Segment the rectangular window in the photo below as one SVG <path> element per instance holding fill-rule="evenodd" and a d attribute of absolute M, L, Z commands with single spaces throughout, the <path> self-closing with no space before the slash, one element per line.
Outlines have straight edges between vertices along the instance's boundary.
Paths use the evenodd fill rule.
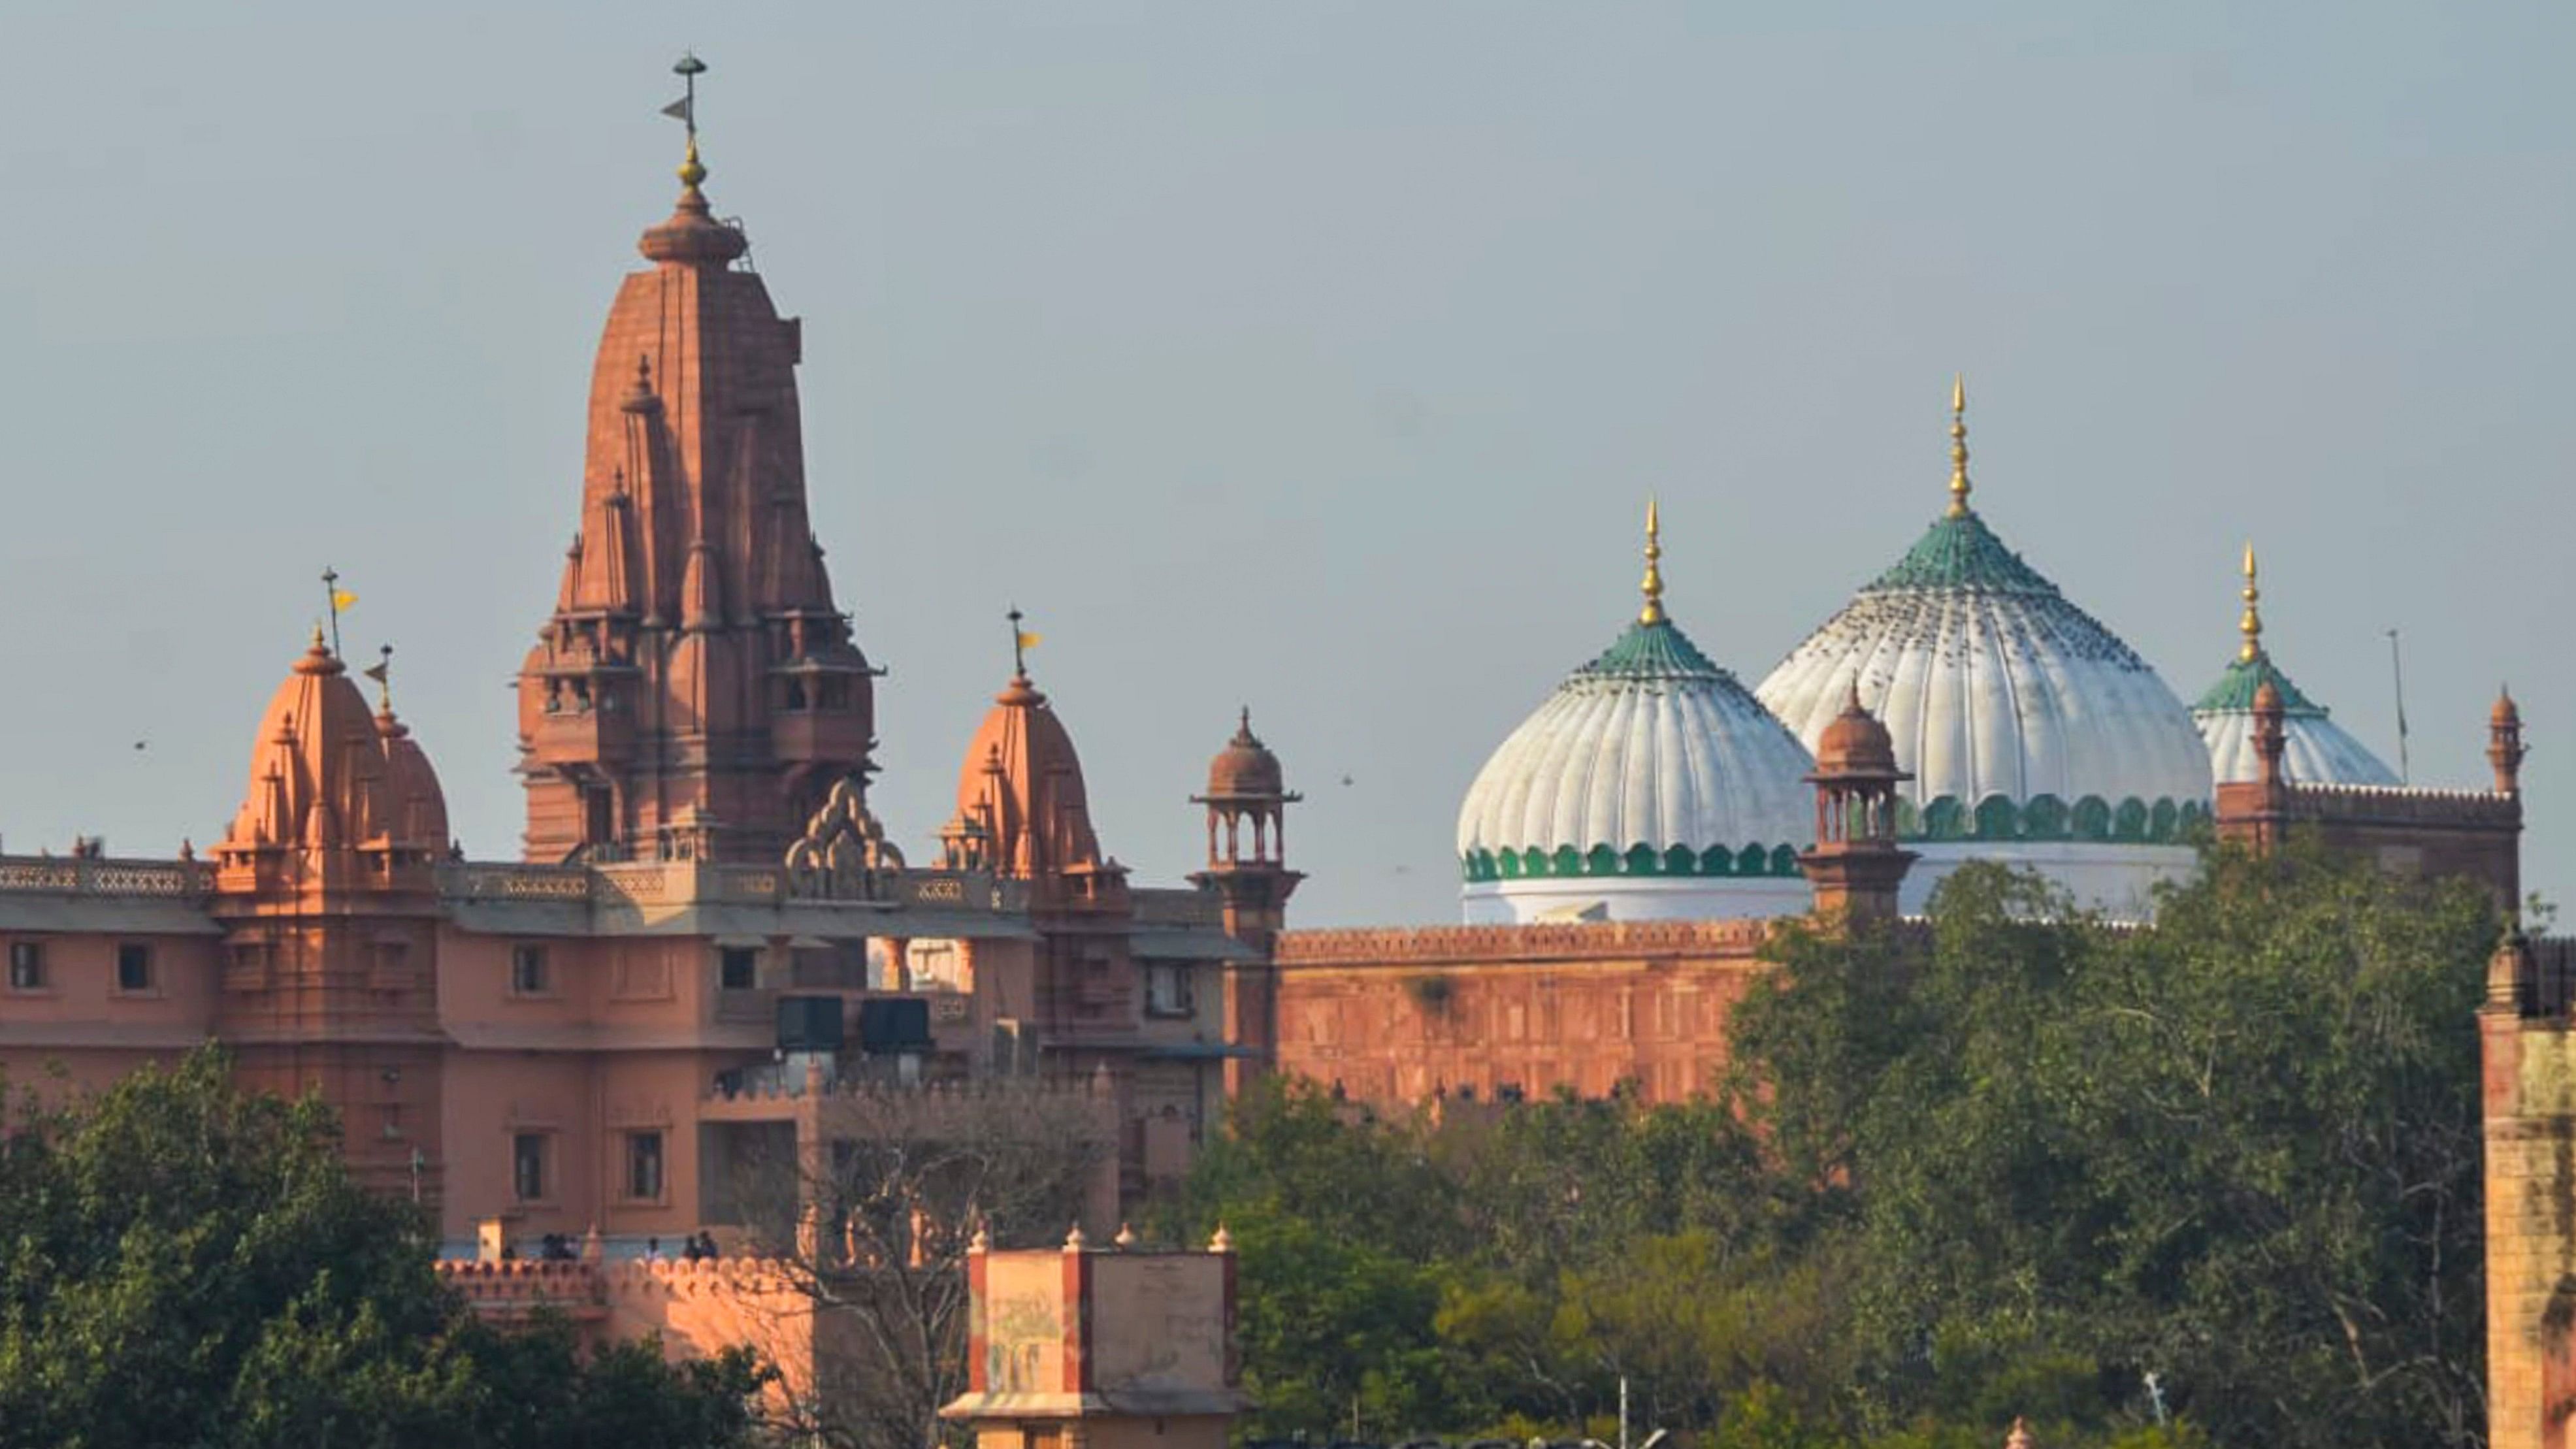
<path fill-rule="evenodd" d="M 544 1133 L 518 1133 L 513 1136 L 513 1186 L 516 1199 L 522 1202 L 541 1201 L 546 1197 L 549 1138 Z"/>
<path fill-rule="evenodd" d="M 627 1134 L 627 1196 L 632 1200 L 659 1201 L 663 1194 L 663 1134 L 659 1131 L 640 1131 Z"/>
<path fill-rule="evenodd" d="M 152 949 L 147 943 L 119 943 L 116 958 L 116 988 L 121 993 L 145 993 L 151 991 L 154 985 Z"/>
<path fill-rule="evenodd" d="M 13 991 L 41 991 L 47 987 L 45 953 L 43 942 L 22 940 L 11 942 L 9 953 L 9 985 Z"/>
<path fill-rule="evenodd" d="M 1178 963 L 1157 963 L 1148 967 L 1146 975 L 1147 993 L 1146 1009 L 1150 1015 L 1167 1017 L 1186 1016 L 1193 1012 L 1194 1000 L 1189 966 Z"/>
<path fill-rule="evenodd" d="M 720 949 L 720 988 L 730 991 L 752 990 L 756 986 L 757 950 L 749 947 L 725 947 Z"/>
<path fill-rule="evenodd" d="M 542 945 L 521 944 L 514 947 L 512 959 L 511 990 L 514 995 L 537 996 L 550 994 L 551 988 L 547 948 Z"/>

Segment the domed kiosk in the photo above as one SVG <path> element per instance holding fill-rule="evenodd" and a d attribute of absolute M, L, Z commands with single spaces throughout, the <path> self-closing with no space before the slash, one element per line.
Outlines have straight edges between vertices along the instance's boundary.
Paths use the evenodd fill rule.
<path fill-rule="evenodd" d="M 1623 920 L 1768 916 L 1807 910 L 1811 896 L 1796 857 L 1813 836 L 1813 801 L 1803 779 L 1813 764 L 1805 748 L 1726 671 L 1702 654 L 1663 609 L 1658 517 L 1650 505 L 1643 609 L 1603 654 L 1572 672 L 1488 759 L 1466 795 L 1457 826 L 1466 921 L 1475 924 L 1557 919 Z"/>
<path fill-rule="evenodd" d="M 1854 694 L 1889 730 L 1899 764 L 1914 777 L 1899 799 L 1898 835 L 1921 859 L 1905 880 L 1903 909 L 1917 911 L 1943 876 L 1967 859 L 1991 859 L 2038 869 L 2088 903 L 2122 915 L 2144 914 L 2154 883 L 2188 873 L 2197 860 L 2190 841 L 2209 813 L 2212 783 L 2208 752 L 2181 701 L 2144 660 L 2005 545 L 1970 505 L 1963 387 L 1953 386 L 1951 505 L 1910 551 L 1800 644 L 1760 685 L 1755 696 L 1812 747 Z"/>
<path fill-rule="evenodd" d="M 2209 749 L 2214 777 L 2219 784 L 2258 780 L 2261 762 L 2255 745 L 2255 698 L 2263 683 L 2272 683 L 2281 701 L 2284 770 L 2288 778 L 2299 783 L 2398 786 L 2401 778 L 2351 734 L 2333 722 L 2327 709 L 2311 700 L 2277 667 L 2263 643 L 2255 553 L 2249 543 L 2244 556 L 2243 610 L 2239 625 L 2242 641 L 2237 656 L 2193 708 L 2193 716 Z"/>

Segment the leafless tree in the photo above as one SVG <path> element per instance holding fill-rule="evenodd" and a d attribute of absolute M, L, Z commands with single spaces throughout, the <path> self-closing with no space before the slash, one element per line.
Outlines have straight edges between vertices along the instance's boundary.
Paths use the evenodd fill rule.
<path fill-rule="evenodd" d="M 835 1093 L 817 1104 L 816 1133 L 791 1162 L 744 1163 L 737 1196 L 761 1254 L 775 1261 L 798 1291 L 788 1296 L 808 1321 L 773 1325 L 780 1344 L 809 1343 L 814 1385 L 779 1426 L 809 1444 L 915 1449 L 942 1437 L 938 1410 L 967 1387 L 967 1247 L 980 1228 L 994 1248 L 1056 1246 L 1090 1207 L 1095 1218 L 1114 1204 L 1119 1123 L 1106 1091 L 1021 1077 L 933 1089 L 868 1088 Z"/>

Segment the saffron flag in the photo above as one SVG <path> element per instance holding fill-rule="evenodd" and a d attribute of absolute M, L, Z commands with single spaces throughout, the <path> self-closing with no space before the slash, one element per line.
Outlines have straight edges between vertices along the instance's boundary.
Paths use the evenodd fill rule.
<path fill-rule="evenodd" d="M 1036 647 L 1041 641 L 1042 637 L 1039 633 L 1031 631 L 1020 631 L 1016 636 L 1018 648 L 1024 651 Z"/>
<path fill-rule="evenodd" d="M 341 591 L 334 591 L 331 596 L 332 607 L 336 610 L 345 610 L 354 606 L 358 601 L 358 597 L 353 592 Z"/>

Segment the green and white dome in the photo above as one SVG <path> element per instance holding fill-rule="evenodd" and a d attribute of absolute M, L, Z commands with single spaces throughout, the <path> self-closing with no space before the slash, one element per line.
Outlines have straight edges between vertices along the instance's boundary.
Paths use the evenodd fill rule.
<path fill-rule="evenodd" d="M 1891 733 L 1900 765 L 1914 776 L 1900 803 L 1900 831 L 1923 855 L 1907 882 L 1905 904 L 1914 908 L 1960 859 L 1996 859 L 2040 869 L 2087 901 L 2118 911 L 2143 910 L 2152 882 L 2188 871 L 2194 858 L 2186 843 L 2207 813 L 2213 791 L 2208 752 L 2181 700 L 2135 652 L 2006 546 L 1968 504 L 1963 397 L 1954 396 L 1952 505 L 1903 558 L 1867 585 L 1795 650 L 1758 686 L 1757 697 L 1811 748 L 1854 690 Z"/>
<path fill-rule="evenodd" d="M 2260 759 L 2254 745 L 2253 701 L 2260 686 L 2268 680 L 2283 701 L 2284 774 L 2299 783 L 2398 786 L 2401 778 L 2350 733 L 2332 721 L 2328 710 L 2310 699 L 2276 666 L 2262 642 L 2255 555 L 2249 544 L 2245 554 L 2244 610 L 2239 627 L 2244 639 L 2237 656 L 2193 708 L 2193 716 L 2209 751 L 2214 779 L 2220 783 L 2250 782 L 2260 778 Z"/>
<path fill-rule="evenodd" d="M 1464 798 L 1457 832 L 1470 923 L 1563 918 L 1628 919 L 1770 915 L 1805 910 L 1810 894 L 1795 857 L 1813 837 L 1813 795 L 1803 780 L 1812 763 L 1807 751 L 1730 673 L 1710 660 L 1662 612 L 1651 517 L 1646 609 L 1603 654 L 1572 672 L 1488 759 Z"/>

